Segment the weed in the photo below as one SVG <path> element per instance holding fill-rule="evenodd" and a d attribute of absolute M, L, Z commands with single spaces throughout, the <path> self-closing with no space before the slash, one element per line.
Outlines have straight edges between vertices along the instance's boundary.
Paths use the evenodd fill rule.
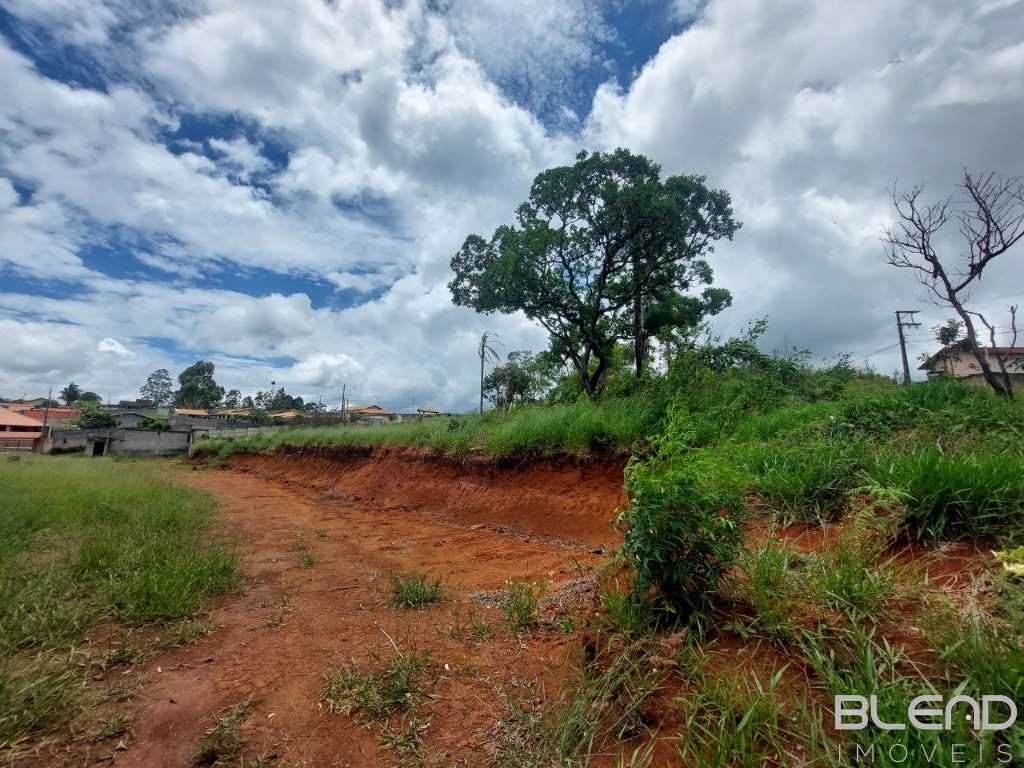
<path fill-rule="evenodd" d="M 473 611 L 469 611 L 466 624 L 462 622 L 457 614 L 453 614 L 453 623 L 446 632 L 449 637 L 456 638 L 468 632 L 478 643 L 489 639 L 493 636 L 493 632 L 486 619 L 477 617 Z"/>
<path fill-rule="evenodd" d="M 131 727 L 135 718 L 131 715 L 120 715 L 102 720 L 98 726 L 89 734 L 89 740 L 95 742 L 101 741 L 107 739 L 119 737 L 126 733 Z"/>
<path fill-rule="evenodd" d="M 378 655 L 371 656 L 376 669 L 369 671 L 362 670 L 354 660 L 340 665 L 325 676 L 326 680 L 320 699 L 326 702 L 331 713 L 341 713 L 372 721 L 379 721 L 396 712 L 411 713 L 422 692 L 431 658 L 429 652 L 414 652 L 397 656 L 386 665 Z"/>
<path fill-rule="evenodd" d="M 154 651 L 162 651 L 170 648 L 193 644 L 206 635 L 215 631 L 216 625 L 208 621 L 184 620 L 168 626 L 157 642 Z"/>
<path fill-rule="evenodd" d="M 286 596 L 282 601 L 277 610 L 266 618 L 264 626 L 270 628 L 275 628 L 283 625 L 288 614 L 291 610 L 291 606 L 296 602 L 297 596 Z"/>
<path fill-rule="evenodd" d="M 883 553 L 892 540 L 894 520 L 874 517 L 869 509 L 854 516 L 848 527 L 833 545 L 826 548 L 816 556 L 808 559 L 807 576 L 814 597 L 823 604 L 844 612 L 854 620 L 876 615 L 881 609 L 884 601 L 888 600 L 906 580 L 907 570 L 898 568 L 893 558 L 883 558 Z"/>
<path fill-rule="evenodd" d="M 312 567 L 315 563 L 315 558 L 312 554 L 307 552 L 300 559 L 298 563 L 298 567 L 303 569 L 307 569 Z"/>
<path fill-rule="evenodd" d="M 737 580 L 735 588 L 739 597 L 750 605 L 754 612 L 752 628 L 762 633 L 774 643 L 791 639 L 797 626 L 796 617 L 800 587 L 797 569 L 804 561 L 800 555 L 789 547 L 767 544 L 753 550 L 744 550 L 740 558 L 740 567 L 743 577 Z"/>
<path fill-rule="evenodd" d="M 516 634 L 534 625 L 537 620 L 540 600 L 546 590 L 543 584 L 527 580 L 518 580 L 508 579 L 506 583 L 505 594 L 501 606 L 505 613 L 509 625 L 510 631 Z"/>
<path fill-rule="evenodd" d="M 9 660 L 0 666 L 0 701 L 4 702 L 0 714 L 0 744 L 15 744 L 27 736 L 50 732 L 67 725 L 78 711 L 84 700 L 85 668 L 69 655 L 40 653 L 35 656 Z"/>
<path fill-rule="evenodd" d="M 747 675 L 729 675 L 728 679 L 710 675 L 704 676 L 699 687 L 679 702 L 685 706 L 685 734 L 680 737 L 680 755 L 687 763 L 709 768 L 729 768 L 733 766 L 796 765 L 802 735 L 785 708 L 787 697 L 781 682 L 784 669 L 779 669 L 766 683 Z"/>
<path fill-rule="evenodd" d="M 237 759 L 243 749 L 245 742 L 239 727 L 249 716 L 249 711 L 253 704 L 253 697 L 249 697 L 245 702 L 224 712 L 216 717 L 214 726 L 208 730 L 199 743 L 198 751 L 193 761 L 194 766 L 215 766 Z"/>
<path fill-rule="evenodd" d="M 659 686 L 658 675 L 648 651 L 638 644 L 631 644 L 614 653 L 606 663 L 582 658 L 574 678 L 569 681 L 558 696 L 526 704 L 507 701 L 508 715 L 501 721 L 494 764 L 500 768 L 529 765 L 587 765 L 600 750 L 606 739 L 619 740 L 636 738 L 644 729 L 644 709 Z"/>
<path fill-rule="evenodd" d="M 946 454 L 934 445 L 903 453 L 884 453 L 878 456 L 868 472 L 871 482 L 896 494 L 904 505 L 906 525 L 911 534 L 919 538 L 940 540 L 961 536 L 990 536 L 1013 531 L 1024 518 L 1024 476 L 1019 455 L 988 451 Z"/>
<path fill-rule="evenodd" d="M 426 755 L 422 742 L 422 737 L 429 728 L 431 723 L 429 719 L 423 720 L 414 716 L 402 717 L 398 725 L 394 726 L 389 722 L 383 727 L 380 738 L 382 746 L 387 749 L 393 749 L 398 755 L 397 765 L 401 768 L 425 765 Z"/>
<path fill-rule="evenodd" d="M 655 626 L 654 608 L 650 600 L 636 590 L 621 589 L 616 584 L 601 591 L 599 598 L 614 628 L 628 637 L 636 637 L 651 633 Z"/>
<path fill-rule="evenodd" d="M 845 507 L 848 494 L 854 488 L 859 464 L 849 445 L 830 444 L 820 441 L 811 441 L 796 446 L 786 447 L 771 443 L 757 443 L 750 449 L 754 456 L 751 469 L 757 477 L 756 485 L 760 493 L 773 507 L 781 512 L 784 520 L 822 521 L 836 517 Z"/>
<path fill-rule="evenodd" d="M 391 596 L 390 601 L 394 607 L 419 608 L 442 601 L 444 594 L 441 576 L 432 580 L 426 573 L 418 572 L 405 577 L 393 573 L 390 577 Z"/>

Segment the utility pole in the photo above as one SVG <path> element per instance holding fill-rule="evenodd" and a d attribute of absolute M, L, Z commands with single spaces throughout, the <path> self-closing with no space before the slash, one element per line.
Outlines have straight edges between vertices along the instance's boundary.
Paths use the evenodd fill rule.
<path fill-rule="evenodd" d="M 915 328 L 920 327 L 920 323 L 912 321 L 913 317 L 918 311 L 912 311 L 903 310 L 895 312 L 897 321 L 898 334 L 902 360 L 903 372 L 903 383 L 908 384 L 911 382 L 910 373 L 906 350 L 906 344 L 904 334 L 904 328 Z M 904 314 L 910 316 L 911 321 L 905 321 L 903 318 Z"/>
<path fill-rule="evenodd" d="M 52 398 L 52 387 L 50 387 L 48 393 L 47 400 L 44 411 L 44 416 L 42 434 L 39 450 L 41 454 L 43 450 L 43 445 L 49 438 L 50 434 L 50 430 L 48 422 L 50 406 L 50 402 Z"/>
<path fill-rule="evenodd" d="M 346 390 L 347 384 L 343 384 L 342 399 L 341 403 L 342 417 L 343 422 L 346 418 L 346 412 L 345 414 L 346 406 Z"/>

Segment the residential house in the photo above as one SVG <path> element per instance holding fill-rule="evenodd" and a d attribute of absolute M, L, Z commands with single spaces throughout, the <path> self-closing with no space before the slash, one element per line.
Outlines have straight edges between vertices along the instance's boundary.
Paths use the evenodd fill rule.
<path fill-rule="evenodd" d="M 58 429 L 79 416 L 77 409 L 69 407 L 37 407 L 29 403 L 0 403 L 0 411 L 4 410 L 22 415 L 43 422 L 48 426 Z"/>
<path fill-rule="evenodd" d="M 378 405 L 363 405 L 359 406 L 350 406 L 344 410 L 344 415 L 349 419 L 355 419 L 364 421 L 370 425 L 375 426 L 379 426 L 391 421 L 395 414 L 382 408 Z"/>
<path fill-rule="evenodd" d="M 243 408 L 231 408 L 218 410 L 215 415 L 217 419 L 223 420 L 244 419 L 249 418 L 253 409 L 241 407 Z"/>
<path fill-rule="evenodd" d="M 418 407 L 416 410 L 419 415 L 426 417 L 430 417 L 439 416 L 441 412 L 439 409 L 428 407 Z"/>
<path fill-rule="evenodd" d="M 33 451 L 43 436 L 44 427 L 42 422 L 12 411 L 8 409 L 0 409 L 0 451 Z"/>
<path fill-rule="evenodd" d="M 949 375 L 959 381 L 982 386 L 986 385 L 981 368 L 975 356 L 971 351 L 962 349 L 955 346 L 946 347 L 930 357 L 919 366 L 919 370 L 924 370 L 931 376 Z M 1000 369 L 996 354 L 1003 357 L 1013 388 L 1024 387 L 1024 347 L 987 347 L 982 350 L 992 370 L 997 373 Z"/>
<path fill-rule="evenodd" d="M 200 409 L 174 408 L 171 412 L 168 421 L 171 426 L 187 425 L 194 424 L 203 424 L 215 418 L 211 413 L 206 410 Z"/>
<path fill-rule="evenodd" d="M 135 427 L 150 421 L 150 418 L 143 414 L 135 411 L 120 411 L 115 414 L 118 427 Z"/>

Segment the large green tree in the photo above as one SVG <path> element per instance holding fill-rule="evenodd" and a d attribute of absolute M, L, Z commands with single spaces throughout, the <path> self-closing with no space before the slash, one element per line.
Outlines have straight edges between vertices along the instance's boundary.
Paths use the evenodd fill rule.
<path fill-rule="evenodd" d="M 152 401 L 154 407 L 160 407 L 170 402 L 174 395 L 173 382 L 167 369 L 158 369 L 149 375 L 146 384 L 140 388 L 140 394 L 146 399 Z"/>
<path fill-rule="evenodd" d="M 658 164 L 620 148 L 611 154 L 580 152 L 574 165 L 545 170 L 535 178 L 528 200 L 517 208 L 515 225 L 499 227 L 489 239 L 471 234 L 450 263 L 456 277 L 449 285 L 455 303 L 484 313 L 521 311 L 542 325 L 551 336 L 552 351 L 570 361 L 589 396 L 601 391 L 616 343 L 629 339 L 634 345 L 637 376 L 642 378 L 649 351 L 648 338 L 662 327 L 651 327 L 651 316 L 662 317 L 661 324 L 682 317 L 666 308 L 679 304 L 678 297 L 711 282 L 712 272 L 705 259 L 717 239 L 731 238 L 740 225 L 733 218 L 730 197 L 726 191 L 707 189 L 703 176 L 674 176 L 662 180 Z M 722 308 L 721 292 L 707 299 L 707 312 Z"/>
<path fill-rule="evenodd" d="M 180 373 L 178 377 L 180 388 L 175 394 L 174 401 L 177 406 L 181 407 L 209 409 L 217 405 L 224 396 L 224 387 L 218 386 L 213 377 L 215 367 L 213 363 L 200 360 Z"/>

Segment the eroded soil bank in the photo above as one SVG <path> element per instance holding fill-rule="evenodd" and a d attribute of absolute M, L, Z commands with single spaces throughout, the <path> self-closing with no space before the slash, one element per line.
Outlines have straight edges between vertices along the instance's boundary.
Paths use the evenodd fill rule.
<path fill-rule="evenodd" d="M 462 459 L 440 456 L 417 449 L 388 446 L 369 448 L 354 446 L 284 446 L 271 453 L 231 455 L 226 467 L 278 482 L 307 494 L 319 494 L 319 501 L 343 507 L 364 505 L 386 511 L 414 511 L 447 524 L 503 526 L 516 533 L 548 541 L 560 541 L 598 548 L 618 539 L 609 522 L 615 509 L 626 501 L 622 489 L 625 460 L 587 460 L 574 457 L 506 462 L 476 458 Z"/>

